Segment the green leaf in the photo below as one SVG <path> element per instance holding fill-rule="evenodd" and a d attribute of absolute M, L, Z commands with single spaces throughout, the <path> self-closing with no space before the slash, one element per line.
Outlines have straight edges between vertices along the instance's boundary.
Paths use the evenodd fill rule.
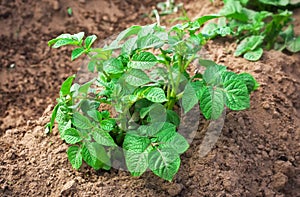
<path fill-rule="evenodd" d="M 167 148 L 163 149 L 159 149 L 155 151 L 150 152 L 149 159 L 149 167 L 153 172 L 153 173 L 162 178 L 166 180 L 171 181 L 179 169 L 180 165 L 180 160 L 179 155 L 174 151 L 175 150 L 170 148 Z"/>
<path fill-rule="evenodd" d="M 97 53 L 93 55 L 93 57 L 92 62 L 93 60 L 97 62 L 97 60 L 107 60 L 111 58 L 112 54 L 112 50 L 101 48 L 93 48 L 93 52 L 95 52 Z"/>
<path fill-rule="evenodd" d="M 162 103 L 166 101 L 167 101 L 164 90 L 160 88 L 156 87 L 151 87 L 145 94 L 145 98 L 155 103 Z"/>
<path fill-rule="evenodd" d="M 296 53 L 300 51 L 300 36 L 296 37 L 298 38 L 294 38 L 288 42 L 286 47 L 288 51 L 289 50 L 291 52 Z"/>
<path fill-rule="evenodd" d="M 176 132 L 176 128 L 175 125 L 169 123 L 165 123 L 163 127 L 155 136 L 156 137 L 159 144 L 159 149 L 168 148 L 174 149 L 175 152 L 179 154 L 181 154 L 185 152 L 188 149 L 189 145 L 187 141 L 183 136 Z"/>
<path fill-rule="evenodd" d="M 70 121 L 60 123 L 58 126 L 58 128 L 60 135 L 61 139 L 64 139 L 64 135 L 66 130 L 70 128 L 71 128 L 71 120 L 68 120 Z"/>
<path fill-rule="evenodd" d="M 210 86 L 204 88 L 200 97 L 200 108 L 203 114 L 206 119 L 212 119 L 214 120 L 219 118 L 222 113 L 224 109 L 225 103 L 224 93 L 223 93 L 222 89 L 221 89 L 217 87 L 210 87 Z"/>
<path fill-rule="evenodd" d="M 274 43 L 282 46 L 278 49 L 279 48 L 274 48 L 277 50 L 284 50 L 282 49 L 286 48 L 286 44 L 290 41 L 296 38 L 293 37 L 295 37 L 294 34 L 294 28 L 292 24 L 290 24 L 284 31 L 279 33 L 279 34 L 282 38 L 284 41 L 284 43 L 283 44 L 279 43 Z"/>
<path fill-rule="evenodd" d="M 140 87 L 136 88 L 133 94 L 138 97 L 141 98 L 143 98 L 144 97 L 147 90 L 149 90 L 150 87 L 146 86 L 144 87 Z"/>
<path fill-rule="evenodd" d="M 259 2 L 266 4 L 277 6 L 286 6 L 288 5 L 290 1 L 288 0 L 259 0 Z"/>
<path fill-rule="evenodd" d="M 205 83 L 202 79 L 201 81 L 197 80 L 197 81 L 190 82 L 192 87 L 193 87 L 196 93 L 196 95 L 198 99 L 199 101 L 201 96 L 201 95 L 205 86 L 207 85 Z"/>
<path fill-rule="evenodd" d="M 250 0 L 240 0 L 241 4 L 244 6 L 246 6 L 249 1 Z"/>
<path fill-rule="evenodd" d="M 100 102 L 95 100 L 89 99 L 91 98 L 87 99 L 83 99 L 83 97 L 80 103 L 80 110 L 84 113 L 82 114 L 86 114 L 89 110 L 95 109 L 98 109 L 100 105 Z M 87 115 L 86 117 L 88 117 Z"/>
<path fill-rule="evenodd" d="M 77 48 L 72 51 L 71 58 L 72 61 L 76 59 L 80 56 L 86 52 L 86 50 L 84 48 L 80 47 L 81 48 Z"/>
<path fill-rule="evenodd" d="M 100 166 L 100 162 L 103 166 L 102 168 L 106 170 L 109 170 L 111 166 L 111 162 L 109 157 L 104 147 L 101 145 L 95 142 L 94 143 L 90 143 L 86 145 L 92 157 L 93 157 L 97 160 L 95 164 L 98 164 L 93 167 L 93 168 L 97 170 L 98 167 L 96 166 Z"/>
<path fill-rule="evenodd" d="M 148 167 L 148 152 L 151 141 L 146 137 L 139 136 L 131 134 L 127 134 L 125 137 L 123 144 L 124 153 L 125 153 L 126 164 L 128 169 L 134 177 L 135 176 L 139 176 L 145 172 Z"/>
<path fill-rule="evenodd" d="M 80 32 L 80 33 L 72 35 L 68 34 L 63 34 L 54 39 L 50 40 L 48 43 L 49 46 L 53 45 L 53 48 L 58 48 L 62 46 L 69 45 L 73 45 L 80 46 L 81 41 L 84 35 L 84 32 Z"/>
<path fill-rule="evenodd" d="M 228 16 L 229 15 L 236 13 L 241 13 L 242 9 L 242 7 L 239 1 L 231 0 L 227 0 L 223 2 L 225 3 L 224 7 L 220 10 L 220 15 Z"/>
<path fill-rule="evenodd" d="M 100 124 L 101 128 L 106 131 L 110 131 L 113 130 L 114 126 L 115 128 L 116 123 L 115 119 L 111 118 L 103 120 L 100 122 Z"/>
<path fill-rule="evenodd" d="M 184 111 L 184 113 L 186 113 L 192 109 L 198 102 L 198 97 L 197 99 L 196 93 L 194 89 L 191 85 L 192 84 L 188 83 L 187 84 L 185 87 L 182 98 L 182 104 Z"/>
<path fill-rule="evenodd" d="M 181 125 L 180 124 L 180 119 L 178 115 L 175 111 L 171 110 L 167 110 L 166 113 L 167 111 L 167 122 L 169 122 L 177 126 Z"/>
<path fill-rule="evenodd" d="M 215 37 L 216 36 L 217 36 L 218 25 L 214 23 L 209 23 L 205 25 L 201 31 L 202 34 L 210 39 Z"/>
<path fill-rule="evenodd" d="M 227 20 L 226 17 L 220 17 L 218 20 L 218 24 L 217 22 L 218 28 L 222 28 L 227 26 L 226 21 Z"/>
<path fill-rule="evenodd" d="M 106 110 L 102 111 L 100 113 L 103 119 L 108 119 L 110 116 L 110 112 Z"/>
<path fill-rule="evenodd" d="M 214 61 L 205 59 L 199 59 L 199 64 L 202 66 L 207 67 L 212 66 L 216 66 L 217 65 Z"/>
<path fill-rule="evenodd" d="M 72 122 L 75 127 L 82 129 L 91 129 L 93 126 L 89 119 L 85 116 L 84 116 L 78 112 L 75 112 L 73 115 L 73 117 Z"/>
<path fill-rule="evenodd" d="M 131 105 L 132 104 L 133 104 L 139 99 L 137 95 L 126 95 L 122 97 L 121 100 L 123 102 Z"/>
<path fill-rule="evenodd" d="M 124 72 L 124 68 L 121 60 L 114 58 L 112 58 L 104 62 L 103 69 L 104 69 L 106 73 L 113 74 L 119 74 Z"/>
<path fill-rule="evenodd" d="M 95 35 L 91 35 L 87 37 L 84 42 L 85 42 L 85 47 L 86 49 L 90 49 L 91 47 L 91 46 L 97 38 L 97 36 Z"/>
<path fill-rule="evenodd" d="M 181 154 L 185 152 L 189 147 L 189 145 L 187 141 L 183 136 L 176 132 L 173 137 L 169 139 L 167 143 L 169 148 L 173 148 L 178 154 Z"/>
<path fill-rule="evenodd" d="M 96 170 L 98 170 L 101 168 L 108 170 L 110 169 L 111 163 L 110 159 L 108 156 L 106 151 L 103 146 L 95 142 L 91 142 L 93 143 L 88 143 L 84 144 L 82 151 L 82 155 L 84 160 L 88 165 L 92 167 Z"/>
<path fill-rule="evenodd" d="M 203 16 L 195 20 L 198 22 L 199 26 L 201 26 L 207 22 L 208 21 L 212 19 L 218 18 L 222 16 L 219 15 L 205 15 L 207 16 Z"/>
<path fill-rule="evenodd" d="M 151 123 L 161 122 L 165 122 L 167 117 L 166 116 L 166 110 L 165 106 L 161 105 L 163 104 L 157 103 L 153 103 L 155 104 L 152 104 L 150 108 L 149 115 Z M 156 128 L 159 129 L 161 128 Z"/>
<path fill-rule="evenodd" d="M 207 67 L 203 75 L 203 78 L 205 82 L 209 85 L 219 85 L 221 82 L 221 72 L 224 70 L 223 67 L 216 64 L 213 64 L 215 65 L 209 66 Z"/>
<path fill-rule="evenodd" d="M 169 142 L 169 141 L 176 133 L 176 126 L 170 123 L 167 123 L 167 122 L 163 124 L 162 128 L 158 128 L 160 129 L 155 133 L 154 133 L 149 136 L 152 136 L 156 137 L 158 142 L 160 143 L 164 143 Z"/>
<path fill-rule="evenodd" d="M 80 32 L 76 34 L 74 34 L 70 37 L 73 37 L 71 38 L 79 42 L 81 42 L 81 41 L 83 38 L 85 33 L 84 32 Z"/>
<path fill-rule="evenodd" d="M 62 46 L 69 45 L 77 45 L 75 46 L 79 45 L 78 41 L 74 40 L 70 38 L 64 38 L 62 39 L 58 39 L 52 47 L 53 48 L 58 48 Z M 52 41 L 48 41 L 51 43 L 52 43 Z"/>
<path fill-rule="evenodd" d="M 243 56 L 244 58 L 250 61 L 256 61 L 260 59 L 263 54 L 263 50 L 262 48 L 259 48 L 255 49 L 256 50 L 246 52 Z"/>
<path fill-rule="evenodd" d="M 109 132 L 103 130 L 98 128 L 95 128 L 93 132 L 92 131 L 92 135 L 95 141 L 99 144 L 106 146 L 111 146 L 115 147 L 117 146 L 114 141 L 110 134 L 109 133 Z"/>
<path fill-rule="evenodd" d="M 72 97 L 78 97 L 79 92 L 78 91 L 80 87 L 81 86 L 77 83 L 75 83 L 71 86 L 70 90 Z"/>
<path fill-rule="evenodd" d="M 224 37 L 231 34 L 232 32 L 231 28 L 229 27 L 220 27 L 222 28 L 218 28 L 216 32 L 217 34 L 223 37 Z"/>
<path fill-rule="evenodd" d="M 150 82 L 150 80 L 146 73 L 139 69 L 130 69 L 132 70 L 128 70 L 130 71 L 126 73 L 127 77 L 126 75 L 125 81 L 129 84 L 136 87 L 144 85 Z"/>
<path fill-rule="evenodd" d="M 143 125 L 139 126 L 139 127 L 136 131 L 132 131 L 133 133 L 137 133 L 140 136 L 147 136 L 151 137 L 155 135 L 156 133 L 160 131 L 160 129 L 164 126 L 165 122 L 161 121 L 163 122 L 152 121 L 154 122 L 149 123 L 151 124 Z"/>
<path fill-rule="evenodd" d="M 98 110 L 94 109 L 87 111 L 87 114 L 92 118 L 93 118 L 94 121 L 99 122 L 100 122 L 102 118 L 101 114 Z"/>
<path fill-rule="evenodd" d="M 128 54 L 130 55 L 133 51 L 137 49 L 137 40 L 138 38 L 136 37 L 134 37 L 129 39 L 123 44 L 122 48 L 121 52 L 123 53 L 121 54 Z"/>
<path fill-rule="evenodd" d="M 125 151 L 125 153 L 126 165 L 132 176 L 139 176 L 141 175 L 147 170 L 148 166 L 148 153 L 149 152 L 145 151 L 141 153 L 137 153 L 134 151 L 128 150 L 130 151 Z"/>
<path fill-rule="evenodd" d="M 168 34 L 165 29 L 166 28 L 163 29 L 159 31 L 154 32 L 155 37 L 156 36 L 164 43 L 168 42 L 168 38 L 169 38 Z"/>
<path fill-rule="evenodd" d="M 228 18 L 233 18 L 240 21 L 246 22 L 248 19 L 248 15 L 242 11 L 244 11 L 244 10 L 243 6 L 242 6 L 240 1 L 232 0 L 227 0 L 224 6 L 220 11 L 219 14 Z"/>
<path fill-rule="evenodd" d="M 237 48 L 234 54 L 235 56 L 239 56 L 249 51 L 252 51 L 258 47 L 258 46 L 262 44 L 264 37 L 262 36 L 249 36 L 242 40 L 237 47 Z"/>
<path fill-rule="evenodd" d="M 152 81 L 166 83 L 168 74 L 167 75 L 167 70 L 165 68 L 155 67 L 155 69 L 152 69 L 150 73 L 150 77 Z"/>
<path fill-rule="evenodd" d="M 250 107 L 250 99 L 247 87 L 245 83 L 243 81 L 239 80 L 228 80 L 223 84 L 224 86 L 226 97 L 226 105 L 229 109 L 234 110 L 242 110 L 246 109 Z"/>
<path fill-rule="evenodd" d="M 146 25 L 147 26 L 142 26 L 141 30 L 137 33 L 139 34 L 137 34 L 139 38 L 149 35 L 154 33 L 154 30 L 157 25 L 156 24 L 155 22 L 154 24 Z"/>
<path fill-rule="evenodd" d="M 68 77 L 63 83 L 60 90 L 60 94 L 61 96 L 65 96 L 70 94 L 70 90 L 74 79 L 75 77 L 75 75 L 71 75 L 73 76 Z"/>
<path fill-rule="evenodd" d="M 148 116 L 149 111 L 150 113 L 151 107 L 145 107 L 141 109 L 140 112 L 140 118 L 144 119 L 146 116 L 147 114 Z"/>
<path fill-rule="evenodd" d="M 66 111 L 66 107 L 62 105 L 60 105 L 57 110 L 56 118 L 55 120 L 59 123 L 57 124 L 62 124 L 67 121 L 68 121 L 69 115 L 68 117 L 68 113 L 70 112 Z"/>
<path fill-rule="evenodd" d="M 259 86 L 258 82 L 255 80 L 253 76 L 248 73 L 242 73 L 238 75 L 237 79 L 243 81 L 244 81 L 245 85 L 246 84 L 248 91 L 248 93 L 250 93 L 258 88 Z"/>
<path fill-rule="evenodd" d="M 128 66 L 137 69 L 149 69 L 156 65 L 157 61 L 156 57 L 151 53 L 149 52 L 139 52 L 141 53 L 134 54 Z"/>
<path fill-rule="evenodd" d="M 229 80 L 237 80 L 238 76 L 239 75 L 231 71 L 225 71 L 221 73 L 222 83 L 224 83 Z"/>
<path fill-rule="evenodd" d="M 68 159 L 70 162 L 73 168 L 75 168 L 77 170 L 81 167 L 82 163 L 82 161 L 81 148 L 80 148 L 77 146 L 70 146 L 67 151 Z"/>
<path fill-rule="evenodd" d="M 97 61 L 93 60 L 91 60 L 90 62 L 89 60 L 88 67 L 88 71 L 92 72 L 93 73 L 94 72 L 97 65 Z"/>
<path fill-rule="evenodd" d="M 73 11 L 71 7 L 68 7 L 67 10 L 68 15 L 71 16 L 73 15 Z"/>
<path fill-rule="evenodd" d="M 93 156 L 87 148 L 86 146 L 83 146 L 82 151 L 82 155 L 83 159 L 88 165 L 92 167 L 96 170 L 98 170 L 103 167 L 102 161 L 101 163 L 95 156 Z M 95 152 L 94 154 L 96 154 Z"/>
<path fill-rule="evenodd" d="M 141 49 L 158 48 L 162 47 L 164 45 L 164 41 L 160 39 L 160 38 L 155 35 L 151 34 L 144 36 L 140 38 L 138 38 L 137 43 L 137 47 Z"/>
<path fill-rule="evenodd" d="M 150 145 L 151 142 L 149 138 L 148 137 L 140 136 L 133 134 L 128 133 L 125 137 L 123 144 L 123 148 L 124 150 L 133 152 L 137 153 L 141 153 L 145 151 Z"/>
<path fill-rule="evenodd" d="M 80 133 L 77 129 L 73 128 L 71 128 L 67 129 L 64 133 L 63 138 L 66 142 L 66 143 L 71 144 L 75 144 L 81 141 L 82 141 L 82 139 L 80 135 Z"/>
<path fill-rule="evenodd" d="M 116 39 L 117 42 L 118 40 L 118 42 L 127 38 L 130 36 L 135 35 L 137 35 L 142 28 L 141 26 L 132 26 L 127 29 L 121 32 Z"/>
<path fill-rule="evenodd" d="M 87 82 L 79 87 L 78 92 L 81 93 L 86 94 L 84 95 L 88 94 L 88 91 L 91 85 L 93 84 L 94 80 L 93 78 L 92 80 Z"/>
<path fill-rule="evenodd" d="M 287 10 L 283 11 L 279 11 L 279 13 L 277 14 L 273 14 L 272 16 L 272 20 L 267 22 L 264 28 L 264 32 L 261 33 L 268 39 L 264 40 L 268 43 L 265 43 L 265 48 L 268 50 L 272 49 L 274 45 L 277 41 L 278 35 L 280 35 L 283 31 L 283 27 L 291 21 L 292 12 Z"/>
<path fill-rule="evenodd" d="M 61 34 L 61 35 L 55 38 L 50 40 L 49 42 L 48 40 L 48 46 L 51 46 L 57 42 L 59 40 L 68 38 L 66 39 L 72 39 L 72 35 L 70 34 Z"/>
<path fill-rule="evenodd" d="M 52 112 L 51 118 L 49 123 L 46 124 L 45 129 L 45 133 L 47 134 L 52 132 L 52 129 L 55 123 L 55 119 L 57 115 L 57 111 L 59 107 L 60 104 L 57 104 L 54 108 Z"/>

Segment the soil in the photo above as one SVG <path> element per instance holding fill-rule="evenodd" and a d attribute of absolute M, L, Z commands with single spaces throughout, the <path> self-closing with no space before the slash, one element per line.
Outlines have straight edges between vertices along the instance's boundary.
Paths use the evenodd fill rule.
<path fill-rule="evenodd" d="M 62 81 L 79 69 L 82 59 L 74 62 L 70 61 L 70 48 L 51 50 L 47 45 L 47 41 L 65 32 L 76 33 L 83 30 L 87 34 L 96 34 L 101 40 L 134 24 L 142 25 L 153 22 L 146 14 L 149 14 L 158 1 L 84 0 L 43 0 L 39 1 L 25 0 L 1 0 L 0 5 L 0 58 L 0 148 L 0 196 L 267 196 L 300 196 L 300 54 L 284 53 L 272 50 L 265 52 L 261 60 L 257 62 L 251 62 L 233 56 L 233 40 L 220 39 L 210 42 L 205 48 L 206 55 L 213 60 L 225 65 L 235 72 L 248 72 L 254 75 L 261 85 L 259 89 L 252 94 L 250 109 L 238 112 L 227 111 L 225 122 L 221 135 L 214 147 L 206 156 L 202 157 L 198 153 L 205 131 L 199 129 L 188 151 L 181 157 L 182 163 L 179 171 L 172 182 L 165 181 L 148 172 L 140 177 L 135 178 L 125 171 L 113 169 L 109 171 L 95 171 L 85 165 L 79 171 L 75 171 L 68 162 L 66 153 L 67 145 L 60 139 L 56 128 L 50 136 L 45 136 L 43 126 L 47 123 Z M 194 1 L 184 1 L 186 11 L 191 18 L 205 14 L 217 12 L 221 5 L 219 1 L 212 5 L 209 1 Z M 295 10 L 295 31 L 300 35 L 300 10 Z M 73 13 L 70 17 L 66 10 L 72 8 Z"/>

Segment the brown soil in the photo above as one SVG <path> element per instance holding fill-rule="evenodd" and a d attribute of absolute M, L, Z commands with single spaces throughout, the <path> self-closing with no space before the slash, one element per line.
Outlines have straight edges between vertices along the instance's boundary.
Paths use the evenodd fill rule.
<path fill-rule="evenodd" d="M 69 57 L 70 49 L 51 50 L 47 45 L 48 40 L 64 32 L 76 33 L 82 30 L 88 34 L 96 34 L 100 40 L 122 30 L 130 25 L 151 23 L 150 19 L 145 16 L 157 2 L 150 1 L 92 0 L 43 0 L 39 1 L 23 0 L 1 0 L 0 5 L 0 58 L 0 126 L 0 196 L 268 196 L 300 196 L 300 87 L 300 54 L 286 54 L 275 51 L 265 52 L 261 60 L 254 63 L 232 56 L 232 41 L 222 39 L 209 43 L 205 49 L 210 58 L 237 72 L 251 72 L 262 86 L 252 96 L 252 104 L 249 110 L 238 112 L 231 111 L 227 113 L 224 127 L 221 136 L 211 152 L 202 158 L 197 154 L 203 134 L 202 130 L 198 132 L 190 148 L 182 157 L 182 166 L 172 182 L 165 181 L 148 172 L 137 178 L 131 177 L 129 173 L 121 170 L 101 171 L 96 172 L 85 165 L 80 171 L 73 170 L 67 159 L 66 150 L 68 146 L 60 140 L 56 128 L 51 136 L 44 136 L 43 127 L 49 119 L 50 111 L 58 94 L 58 89 L 64 79 L 77 71 L 81 60 L 71 63 Z M 207 0 L 200 3 L 195 1 L 185 1 L 186 12 L 192 17 L 206 13 L 214 13 L 220 8 L 217 2 L 214 6 Z M 300 13 L 298 9 L 295 13 L 295 30 L 300 29 Z M 67 7 L 72 7 L 73 15 L 68 17 Z"/>

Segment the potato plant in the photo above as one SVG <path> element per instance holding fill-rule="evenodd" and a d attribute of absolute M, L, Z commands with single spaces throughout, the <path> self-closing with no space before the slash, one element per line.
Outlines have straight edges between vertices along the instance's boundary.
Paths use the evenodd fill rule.
<path fill-rule="evenodd" d="M 88 68 L 89 72 L 98 73 L 97 77 L 83 84 L 74 83 L 75 75 L 71 76 L 62 84 L 57 104 L 53 110 L 51 120 L 46 126 L 46 133 L 51 132 L 56 119 L 61 139 L 70 145 L 67 151 L 68 158 L 73 168 L 79 169 L 83 161 L 96 170 L 102 169 L 109 170 L 116 152 L 116 147 L 122 147 L 123 152 L 128 170 L 134 176 L 140 176 L 148 169 L 161 178 L 171 181 L 180 167 L 180 157 L 189 147 L 187 140 L 177 130 L 180 123 L 181 112 L 175 108 L 182 107 L 183 113 L 187 113 L 198 104 L 203 115 L 207 119 L 218 119 L 226 107 L 232 110 L 243 110 L 250 107 L 250 93 L 257 88 L 258 84 L 250 74 L 244 73 L 238 74 L 227 70 L 225 66 L 217 64 L 213 61 L 202 59 L 198 52 L 206 42 L 206 37 L 198 31 L 205 22 L 219 16 L 203 16 L 194 21 L 175 25 L 169 29 L 155 24 L 143 26 L 133 26 L 123 31 L 109 44 L 101 48 L 93 48 L 92 45 L 96 39 L 95 34 L 84 38 L 84 32 L 76 34 L 63 34 L 47 43 L 54 48 L 69 45 L 76 46 L 71 55 L 72 61 L 85 53 L 89 58 Z M 205 72 L 193 74 L 187 71 L 192 62 L 198 63 L 206 68 Z"/>
<path fill-rule="evenodd" d="M 236 56 L 242 56 L 246 59 L 252 61 L 256 61 L 260 59 L 263 54 L 263 49 L 271 50 L 269 49 L 283 50 L 285 49 L 291 52 L 295 53 L 300 51 L 300 36 L 296 37 L 293 28 L 292 19 L 292 12 L 281 6 L 286 6 L 289 4 L 289 0 L 280 0 L 276 1 L 272 0 L 260 0 L 256 1 L 242 0 L 224 0 L 224 6 L 219 13 L 220 17 L 217 23 L 209 23 L 203 28 L 202 32 L 207 38 L 212 39 L 218 36 L 224 37 L 229 36 L 234 38 L 238 41 L 238 45 L 234 54 Z M 268 9 L 275 9 L 276 12 L 267 11 L 267 6 L 272 6 Z M 253 10 L 252 7 L 258 7 L 262 10 Z"/>

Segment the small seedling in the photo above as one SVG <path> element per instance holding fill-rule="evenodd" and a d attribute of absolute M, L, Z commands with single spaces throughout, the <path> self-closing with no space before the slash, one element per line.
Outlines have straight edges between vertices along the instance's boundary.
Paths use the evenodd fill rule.
<path fill-rule="evenodd" d="M 73 15 L 73 11 L 71 7 L 68 7 L 67 10 L 68 16 L 72 16 Z"/>

